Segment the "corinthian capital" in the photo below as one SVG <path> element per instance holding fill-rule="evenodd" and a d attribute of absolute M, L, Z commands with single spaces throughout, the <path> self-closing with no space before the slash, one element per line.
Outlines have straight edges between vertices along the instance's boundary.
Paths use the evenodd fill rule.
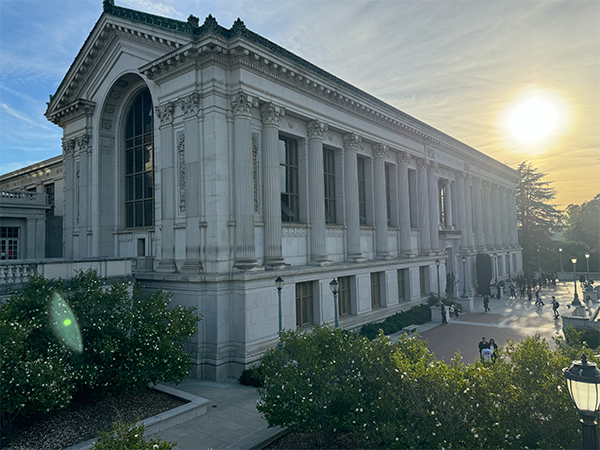
<path fill-rule="evenodd" d="M 408 166 L 410 164 L 411 156 L 408 152 L 403 151 L 399 151 L 397 155 L 397 160 L 398 164 L 404 165 Z"/>
<path fill-rule="evenodd" d="M 388 147 L 387 145 L 380 143 L 372 146 L 373 154 L 374 158 L 385 158 L 387 157 L 389 152 Z"/>
<path fill-rule="evenodd" d="M 276 105 L 272 103 L 265 103 L 261 108 L 261 115 L 263 126 L 272 126 L 279 127 L 280 122 L 280 118 L 284 116 L 285 112 L 285 109 Z"/>
<path fill-rule="evenodd" d="M 161 126 L 171 124 L 173 119 L 174 106 L 172 102 L 168 102 L 168 103 L 161 105 L 155 107 L 156 116 L 158 117 L 161 123 Z"/>
<path fill-rule="evenodd" d="M 427 170 L 430 172 L 435 173 L 439 172 L 438 171 L 439 166 L 437 162 L 433 161 L 429 161 Z"/>
<path fill-rule="evenodd" d="M 90 150 L 90 143 L 91 135 L 86 133 L 77 138 L 76 140 L 79 151 L 86 152 Z"/>
<path fill-rule="evenodd" d="M 479 189 L 480 188 L 482 187 L 482 182 L 481 178 L 476 177 L 472 177 L 473 185 L 474 187 Z"/>
<path fill-rule="evenodd" d="M 420 171 L 426 171 L 428 168 L 428 161 L 424 159 L 418 159 L 417 162 L 417 169 Z"/>
<path fill-rule="evenodd" d="M 232 96 L 231 104 L 234 112 L 234 116 L 247 116 L 249 119 L 251 116 L 253 107 L 258 107 L 258 101 L 242 91 Z"/>
<path fill-rule="evenodd" d="M 358 135 L 354 133 L 349 133 L 343 136 L 344 148 L 346 150 L 352 150 L 357 151 L 360 143 L 362 139 L 361 136 Z"/>
<path fill-rule="evenodd" d="M 317 139 L 322 140 L 324 134 L 328 129 L 328 125 L 318 120 L 312 120 L 307 125 L 307 131 L 309 139 Z"/>
<path fill-rule="evenodd" d="M 72 157 L 74 152 L 75 146 L 75 139 L 65 139 L 63 138 L 62 142 L 63 152 L 66 158 L 67 157 Z"/>
<path fill-rule="evenodd" d="M 200 108 L 200 96 L 196 91 L 185 97 L 180 100 L 180 106 L 183 112 L 185 117 L 190 117 L 195 115 L 199 112 Z"/>

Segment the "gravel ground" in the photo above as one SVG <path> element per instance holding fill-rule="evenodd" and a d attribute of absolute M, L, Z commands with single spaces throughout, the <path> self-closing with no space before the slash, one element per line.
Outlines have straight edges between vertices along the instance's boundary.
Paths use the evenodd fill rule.
<path fill-rule="evenodd" d="M 127 423 L 145 419 L 186 403 L 163 393 L 148 389 L 133 393 L 119 394 L 92 402 L 82 403 L 75 402 L 65 409 L 37 416 L 21 424 L 15 429 L 10 443 L 6 446 L 6 450 L 60 450 L 70 446 L 97 437 L 99 431 L 110 431 L 112 422 L 120 420 Z"/>
<path fill-rule="evenodd" d="M 336 449 L 353 450 L 357 450 L 363 448 L 358 443 L 356 437 L 351 434 L 346 433 L 342 434 L 332 434 L 325 436 L 320 436 L 304 433 L 288 433 L 262 449 L 265 450 L 332 450 Z"/>

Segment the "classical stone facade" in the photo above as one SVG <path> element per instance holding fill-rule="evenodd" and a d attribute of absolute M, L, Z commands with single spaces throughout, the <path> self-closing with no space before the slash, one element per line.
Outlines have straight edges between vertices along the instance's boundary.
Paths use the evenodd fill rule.
<path fill-rule="evenodd" d="M 440 289 L 444 292 L 447 272 L 453 272 L 470 295 L 475 294 L 475 254 L 483 252 L 499 255 L 499 278 L 521 272 L 521 251 L 517 241 L 515 195 L 516 171 L 341 80 L 247 29 L 239 19 L 227 30 L 210 15 L 201 26 L 193 15 L 185 23 L 127 9 L 105 0 L 104 11 L 49 104 L 46 117 L 63 129 L 65 258 L 137 258 L 136 276 L 149 290 L 161 287 L 172 291 L 176 302 L 197 307 L 205 317 L 190 348 L 195 361 L 194 376 L 215 379 L 237 375 L 277 341 L 278 299 L 274 281 L 279 275 L 286 281 L 282 291 L 283 327 L 293 328 L 333 322 L 334 308 L 329 282 L 335 277 L 340 281 L 340 325 L 351 330 L 419 303 L 438 290 L 436 260 L 440 260 Z"/>

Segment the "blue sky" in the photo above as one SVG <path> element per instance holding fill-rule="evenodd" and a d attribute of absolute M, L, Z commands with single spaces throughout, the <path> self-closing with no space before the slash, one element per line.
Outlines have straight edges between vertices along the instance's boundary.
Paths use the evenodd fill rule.
<path fill-rule="evenodd" d="M 210 13 L 226 28 L 239 16 L 247 27 L 363 90 L 511 166 L 529 159 L 554 182 L 560 206 L 587 201 L 600 191 L 600 2 L 596 0 L 435 1 L 371 0 L 233 0 L 229 1 L 161 0 L 116 0 L 117 5 L 184 20 L 192 13 L 202 20 Z M 102 12 L 102 0 L 0 0 L 0 174 L 58 155 L 62 130 L 44 118 L 48 94 L 53 94 Z M 546 100 L 555 110 L 558 124 L 548 137 L 534 144 L 519 143 L 505 125 L 513 109 L 532 96 Z"/>

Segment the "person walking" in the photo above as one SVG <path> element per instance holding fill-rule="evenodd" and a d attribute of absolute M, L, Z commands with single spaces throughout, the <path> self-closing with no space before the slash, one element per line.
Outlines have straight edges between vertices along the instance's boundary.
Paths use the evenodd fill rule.
<path fill-rule="evenodd" d="M 516 293 L 514 284 L 511 284 L 510 287 L 510 298 L 513 299 L 513 298 L 516 299 Z"/>
<path fill-rule="evenodd" d="M 442 320 L 442 324 L 447 324 L 447 319 L 446 315 L 447 311 L 445 306 L 443 303 L 441 308 Z"/>
<path fill-rule="evenodd" d="M 554 320 L 559 318 L 558 307 L 559 309 L 559 304 L 555 297 L 556 296 L 552 296 L 552 306 Z"/>
<path fill-rule="evenodd" d="M 497 352 L 498 346 L 495 342 L 494 339 L 490 338 L 489 343 L 489 349 L 492 350 L 491 359 L 492 362 L 495 362 L 497 357 Z"/>
<path fill-rule="evenodd" d="M 489 299 L 488 295 L 484 295 L 483 302 L 484 308 L 484 312 L 490 311 L 489 304 Z"/>
<path fill-rule="evenodd" d="M 485 349 L 489 349 L 489 343 L 487 342 L 485 337 L 482 337 L 482 339 L 479 344 L 479 347 L 480 359 L 482 363 L 484 361 L 484 357 L 482 353 L 483 350 Z"/>
<path fill-rule="evenodd" d="M 539 288 L 536 293 L 536 300 L 535 304 L 537 307 L 541 307 L 544 305 L 542 297 L 542 292 L 541 288 Z"/>

